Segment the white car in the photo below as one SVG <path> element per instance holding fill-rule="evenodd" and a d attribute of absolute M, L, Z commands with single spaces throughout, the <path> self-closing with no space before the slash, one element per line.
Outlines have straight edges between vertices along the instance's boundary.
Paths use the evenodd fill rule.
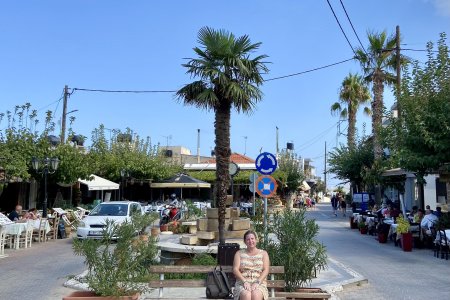
<path fill-rule="evenodd" d="M 139 203 L 130 201 L 112 201 L 110 202 L 103 202 L 96 206 L 83 220 L 79 222 L 77 229 L 77 238 L 82 239 L 97 239 L 102 238 L 103 233 L 103 229 L 106 225 L 106 220 L 108 219 L 113 221 L 118 224 L 120 224 L 127 220 L 130 221 L 133 214 L 144 214 L 143 209 Z"/>

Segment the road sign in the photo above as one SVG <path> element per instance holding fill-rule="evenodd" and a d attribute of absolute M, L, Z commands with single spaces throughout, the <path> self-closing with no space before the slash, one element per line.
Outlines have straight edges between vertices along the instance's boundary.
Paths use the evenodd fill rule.
<path fill-rule="evenodd" d="M 251 174 L 249 178 L 249 179 L 251 183 L 256 182 L 257 178 L 258 180 L 259 174 L 255 172 Z"/>
<path fill-rule="evenodd" d="M 256 159 L 255 164 L 256 168 L 261 174 L 268 175 L 272 174 L 276 169 L 277 167 L 277 162 L 276 158 L 273 154 L 266 152 L 259 154 Z"/>
<path fill-rule="evenodd" d="M 277 185 L 276 181 L 273 177 L 265 175 L 263 175 L 258 178 L 256 182 L 256 192 L 262 197 L 270 197 L 274 195 L 276 191 L 277 187 Z"/>
<path fill-rule="evenodd" d="M 254 188 L 255 184 L 253 183 L 252 182 L 249 186 L 250 193 L 251 191 L 252 193 L 255 192 Z"/>

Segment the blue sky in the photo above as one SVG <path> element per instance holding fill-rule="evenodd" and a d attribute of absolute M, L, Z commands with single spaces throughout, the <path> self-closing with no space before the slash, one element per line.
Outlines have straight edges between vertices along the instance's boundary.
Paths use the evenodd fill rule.
<path fill-rule="evenodd" d="M 58 120 L 62 113 L 62 104 L 58 103 L 63 87 L 120 90 L 176 90 L 193 80 L 186 75 L 182 64 L 185 58 L 193 57 L 192 47 L 197 46 L 197 31 L 204 26 L 228 30 L 238 35 L 248 34 L 253 42 L 263 42 L 258 54 L 268 54 L 270 72 L 265 79 L 300 72 L 351 58 L 353 54 L 335 20 L 326 0 L 284 1 L 170 1 L 0 1 L 0 111 L 13 110 L 15 105 L 30 102 L 38 111 L 42 122 L 47 109 L 54 111 Z M 252 115 L 232 115 L 231 142 L 233 152 L 244 153 L 246 140 L 246 154 L 255 159 L 260 150 L 275 152 L 275 126 L 279 127 L 280 148 L 284 148 L 287 142 L 294 142 L 296 154 L 314 159 L 318 174 L 323 172 L 323 157 L 325 141 L 331 149 L 338 142 L 345 142 L 345 136 L 337 137 L 337 117 L 330 115 L 330 105 L 337 100 L 340 83 L 349 72 L 361 72 L 356 62 L 348 62 L 340 65 L 298 76 L 267 82 L 261 87 L 265 97 Z M 181 105 L 175 101 L 172 94 L 106 94 L 77 91 L 69 98 L 68 111 L 77 109 L 74 131 L 90 137 L 92 130 L 102 124 L 107 128 L 132 129 L 141 136 L 150 136 L 153 143 L 181 145 L 196 153 L 197 129 L 201 129 L 201 155 L 208 155 L 214 146 L 213 113 Z M 450 28 L 450 0 L 386 0 L 368 1 L 342 0 L 362 43 L 367 46 L 366 31 L 386 31 L 394 34 L 396 24 L 400 27 L 405 48 L 424 49 L 427 41 L 438 41 L 439 35 Z M 358 42 L 338 0 L 329 0 L 353 46 L 357 48 Z M 425 53 L 404 51 L 410 57 L 425 61 Z M 394 103 L 389 88 L 384 101 L 388 108 Z M 361 116 L 358 127 L 365 123 L 370 133 L 370 118 Z M 340 181 L 329 179 L 330 187 Z M 4 129 L 7 123 L 1 122 L 0 129 Z"/>

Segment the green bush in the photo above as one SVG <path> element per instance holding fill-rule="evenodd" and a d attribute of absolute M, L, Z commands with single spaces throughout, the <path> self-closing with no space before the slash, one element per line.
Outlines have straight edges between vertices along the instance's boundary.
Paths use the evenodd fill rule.
<path fill-rule="evenodd" d="M 311 281 L 316 272 L 326 268 L 327 260 L 327 256 L 325 246 L 316 240 L 319 228 L 315 221 L 307 219 L 305 215 L 305 209 L 295 210 L 286 209 L 284 212 L 275 214 L 270 231 L 274 233 L 277 241 L 269 240 L 266 250 L 268 253 L 271 261 L 271 265 L 280 265 L 285 267 L 284 279 L 286 286 L 286 291 L 292 291 L 303 286 Z"/>
<path fill-rule="evenodd" d="M 215 259 L 211 254 L 207 253 L 202 253 L 200 254 L 195 254 L 192 258 L 192 265 L 201 266 L 213 266 L 217 265 L 216 257 Z M 186 273 L 184 274 L 166 274 L 165 277 L 167 279 L 205 279 L 205 274 L 198 274 Z"/>

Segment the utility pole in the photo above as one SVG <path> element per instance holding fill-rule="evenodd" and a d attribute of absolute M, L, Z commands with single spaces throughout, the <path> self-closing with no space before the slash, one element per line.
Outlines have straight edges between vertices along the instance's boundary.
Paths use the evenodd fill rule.
<path fill-rule="evenodd" d="M 325 196 L 327 193 L 327 149 L 326 140 L 325 143 L 325 153 L 324 158 L 325 156 L 324 161 L 324 178 L 325 192 Z"/>
<path fill-rule="evenodd" d="M 67 109 L 67 102 L 69 93 L 68 92 L 68 87 L 66 84 L 64 88 L 63 105 L 62 119 L 61 130 L 61 134 L 60 136 L 61 140 L 61 144 L 64 144 L 65 142 L 66 121 Z"/>
<path fill-rule="evenodd" d="M 396 67 L 397 75 L 396 79 L 397 93 L 397 115 L 399 119 L 401 115 L 400 97 L 401 93 L 401 66 L 400 45 L 400 28 L 397 24 L 396 29 Z"/>
<path fill-rule="evenodd" d="M 197 163 L 200 163 L 200 129 L 197 129 L 197 134 L 198 132 L 197 139 Z"/>

